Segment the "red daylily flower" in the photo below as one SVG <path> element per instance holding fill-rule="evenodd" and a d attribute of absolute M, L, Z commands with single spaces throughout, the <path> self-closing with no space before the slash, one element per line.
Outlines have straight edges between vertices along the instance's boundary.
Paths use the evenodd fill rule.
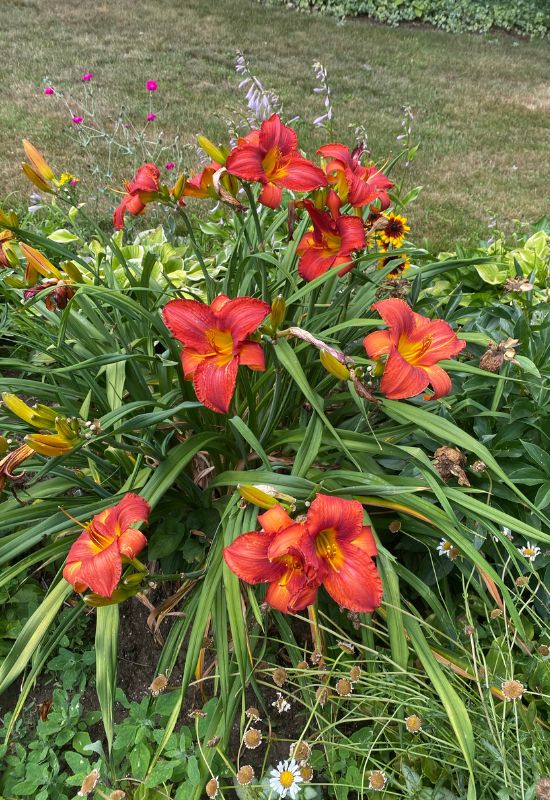
<path fill-rule="evenodd" d="M 262 123 L 260 129 L 253 131 L 245 137 L 239 139 L 237 145 L 228 156 L 226 166 L 228 172 L 246 181 L 260 182 L 263 186 L 259 198 L 259 202 L 271 208 L 278 208 L 282 199 L 282 187 L 304 193 L 328 184 L 322 169 L 303 157 L 298 150 L 296 133 L 288 126 L 283 125 L 278 115 L 274 114 L 267 120 Z"/>
<path fill-rule="evenodd" d="M 92 520 L 80 536 L 73 544 L 68 554 L 63 576 L 74 588 L 78 592 L 83 592 L 88 587 L 97 594 L 106 597 L 111 597 L 120 580 L 122 569 L 122 557 L 133 559 L 147 545 L 146 536 L 131 526 L 140 521 L 147 522 L 150 511 L 150 507 L 143 497 L 130 493 L 125 495 L 119 503 L 94 516 Z"/>
<path fill-rule="evenodd" d="M 403 300 L 394 298 L 383 300 L 373 305 L 372 309 L 377 311 L 389 327 L 389 330 L 375 331 L 365 337 L 364 344 L 368 357 L 378 360 L 384 354 L 387 358 L 380 388 L 388 399 L 403 399 L 416 396 L 431 384 L 434 392 L 430 399 L 437 399 L 448 394 L 452 387 L 451 380 L 446 372 L 437 365 L 438 361 L 458 355 L 466 345 L 466 341 L 459 340 L 449 324 L 442 320 L 431 320 L 414 312 Z"/>
<path fill-rule="evenodd" d="M 261 300 L 248 297 L 241 297 L 230 300 L 226 295 L 220 295 L 209 305 L 192 300 L 177 299 L 169 302 L 162 312 L 164 323 L 176 339 L 183 343 L 182 362 L 185 378 L 192 378 L 197 398 L 208 408 L 219 413 L 227 413 L 234 392 L 238 368 L 241 364 L 262 372 L 265 368 L 264 354 L 260 344 L 248 339 L 270 312 L 270 306 Z"/>
<path fill-rule="evenodd" d="M 252 531 L 241 535 L 230 545 L 224 549 L 224 559 L 231 570 L 241 579 L 251 584 L 269 582 L 265 601 L 272 607 L 284 613 L 291 613 L 301 610 L 315 601 L 319 584 L 316 580 L 314 571 L 306 563 L 300 551 L 296 547 L 303 534 L 303 527 L 292 520 L 281 506 L 277 505 L 258 517 L 262 530 L 258 532 Z M 287 551 L 272 559 L 269 555 L 270 546 L 284 532 Z"/>
<path fill-rule="evenodd" d="M 214 187 L 213 176 L 223 166 L 213 161 L 211 164 L 203 168 L 201 172 L 186 181 L 183 193 L 185 196 L 189 196 L 197 198 L 206 198 L 208 197 L 217 198 L 217 194 Z"/>
<path fill-rule="evenodd" d="M 339 214 L 340 203 L 332 191 L 327 199 L 331 208 L 330 212 L 320 210 L 309 200 L 302 201 L 313 223 L 313 230 L 305 233 L 297 247 L 297 253 L 300 257 L 299 262 L 299 273 L 307 282 L 327 272 L 329 268 L 342 267 L 337 274 L 343 277 L 353 266 L 350 253 L 365 248 L 365 232 L 361 217 Z"/>
<path fill-rule="evenodd" d="M 353 611 L 370 613 L 380 605 L 382 597 L 382 583 L 373 559 L 377 554 L 377 547 L 370 527 L 363 525 L 363 508 L 359 502 L 319 494 L 312 503 L 303 526 L 304 532 L 297 544 L 293 542 L 294 532 L 290 530 L 282 532 L 273 542 L 269 549 L 269 559 L 279 558 L 292 547 L 298 551 L 330 595 L 341 606 Z"/>
<path fill-rule="evenodd" d="M 124 227 L 124 216 L 126 212 L 136 216 L 143 212 L 147 203 L 152 201 L 159 190 L 160 172 L 157 166 L 153 163 L 146 163 L 138 169 L 132 181 L 126 184 L 126 193 L 121 202 L 115 211 L 113 217 L 114 226 L 118 231 Z"/>
<path fill-rule="evenodd" d="M 387 208 L 391 202 L 387 191 L 395 185 L 375 166 L 365 167 L 359 162 L 364 149 L 361 145 L 357 147 L 351 152 L 344 144 L 334 143 L 320 147 L 317 152 L 328 161 L 325 168 L 329 184 L 334 188 L 343 203 L 348 203 L 354 207 L 361 207 L 368 205 L 376 200 L 380 201 L 381 209 Z"/>

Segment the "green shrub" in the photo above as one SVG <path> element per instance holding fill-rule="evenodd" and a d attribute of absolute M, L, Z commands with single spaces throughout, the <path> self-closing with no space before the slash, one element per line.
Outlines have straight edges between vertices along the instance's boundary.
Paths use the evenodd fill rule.
<path fill-rule="evenodd" d="M 453 33 L 469 31 L 483 33 L 494 27 L 510 32 L 539 37 L 547 36 L 550 29 L 550 5 L 533 0 L 487 0 L 480 2 L 473 0 L 294 0 L 290 3 L 285 0 L 268 0 L 281 5 L 290 5 L 304 11 L 312 11 L 342 17 L 350 17 L 365 15 L 377 21 L 392 25 L 403 23 L 418 22 L 426 23 Z"/>

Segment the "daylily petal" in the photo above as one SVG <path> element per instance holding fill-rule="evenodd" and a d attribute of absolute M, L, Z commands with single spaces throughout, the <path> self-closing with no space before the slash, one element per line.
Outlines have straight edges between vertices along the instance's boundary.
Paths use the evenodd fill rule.
<path fill-rule="evenodd" d="M 267 152 L 273 149 L 280 151 L 281 155 L 285 155 L 293 150 L 297 149 L 297 135 L 293 129 L 284 125 L 277 114 L 273 114 L 269 119 L 262 122 L 259 134 L 259 143 L 263 150 Z"/>
<path fill-rule="evenodd" d="M 386 355 L 394 342 L 392 342 L 392 337 L 390 331 L 386 330 L 381 330 L 379 331 L 375 331 L 369 334 L 364 338 L 363 343 L 368 356 L 372 359 L 377 360 L 383 355 Z"/>
<path fill-rule="evenodd" d="M 293 613 L 303 609 L 315 602 L 318 589 L 318 584 L 312 584 L 304 581 L 297 587 L 294 581 L 287 583 L 276 581 L 272 581 L 269 586 L 266 595 L 266 601 L 271 607 L 284 613 Z"/>
<path fill-rule="evenodd" d="M 443 359 L 447 359 L 457 355 L 466 347 L 466 342 L 459 339 L 450 325 L 443 320 L 426 320 L 427 325 L 417 325 L 414 334 L 412 338 L 416 338 L 417 331 L 429 336 L 430 341 L 430 345 L 419 361 L 420 366 L 430 366 Z"/>
<path fill-rule="evenodd" d="M 81 562 L 91 557 L 98 555 L 101 551 L 101 547 L 94 543 L 91 537 L 88 529 L 86 529 L 72 545 L 67 556 L 67 563 L 77 562 Z M 116 538 L 114 534 L 110 538 L 110 544 Z"/>
<path fill-rule="evenodd" d="M 363 526 L 360 535 L 352 540 L 352 544 L 370 556 L 376 556 L 378 552 L 377 546 L 370 526 Z"/>
<path fill-rule="evenodd" d="M 307 159 L 296 153 L 292 157 L 287 166 L 287 174 L 276 180 L 280 185 L 292 190 L 303 192 L 312 190 L 327 185 L 327 179 L 322 169 Z"/>
<path fill-rule="evenodd" d="M 135 558 L 147 545 L 147 539 L 142 532 L 134 528 L 127 528 L 119 538 L 119 550 L 121 554 L 131 559 Z"/>
<path fill-rule="evenodd" d="M 261 525 L 263 530 L 270 535 L 274 535 L 294 525 L 295 523 L 282 506 L 277 505 L 257 517 L 258 521 Z"/>
<path fill-rule="evenodd" d="M 185 347 L 181 353 L 181 360 L 185 378 L 188 379 L 192 378 L 198 365 L 208 356 L 196 352 Z"/>
<path fill-rule="evenodd" d="M 282 189 L 274 183 L 268 182 L 263 185 L 258 199 L 260 203 L 267 207 L 274 209 L 278 208 L 282 200 Z"/>
<path fill-rule="evenodd" d="M 435 400 L 447 395 L 452 391 L 452 383 L 448 374 L 440 367 L 436 365 L 428 367 L 422 367 L 429 377 L 429 381 L 434 390 L 434 392 L 429 399 Z"/>
<path fill-rule="evenodd" d="M 158 191 L 159 187 L 160 171 L 154 163 L 150 162 L 139 167 L 133 179 L 128 184 L 128 191 L 131 195 L 137 192 L 149 192 L 154 193 Z"/>
<path fill-rule="evenodd" d="M 263 349 L 259 343 L 248 341 L 244 341 L 240 347 L 239 352 L 239 365 L 247 366 L 254 371 L 265 371 L 265 358 Z"/>
<path fill-rule="evenodd" d="M 212 352 L 212 347 L 206 336 L 206 330 L 214 328 L 216 324 L 216 318 L 209 306 L 194 300 L 177 299 L 169 302 L 164 308 L 162 312 L 163 321 L 174 337 L 185 345 L 198 353 L 206 354 Z"/>
<path fill-rule="evenodd" d="M 269 305 L 265 302 L 258 299 L 247 297 L 239 297 L 227 301 L 217 315 L 219 328 L 223 330 L 230 330 L 234 341 L 235 345 L 239 344 L 245 340 L 250 334 L 254 332 L 269 314 L 271 310 Z"/>
<path fill-rule="evenodd" d="M 348 254 L 354 251 L 363 249 L 365 246 L 365 233 L 363 221 L 360 217 L 345 215 L 340 215 L 336 221 L 338 231 L 342 239 L 341 246 L 341 251 Z"/>
<path fill-rule="evenodd" d="M 82 562 L 76 561 L 65 565 L 63 572 L 63 578 L 70 584 L 71 584 L 76 592 L 82 592 L 87 588 L 87 584 L 80 579 L 80 573 Z"/>
<path fill-rule="evenodd" d="M 264 533 L 249 532 L 238 536 L 232 544 L 224 548 L 224 559 L 231 570 L 241 579 L 252 584 L 274 581 L 280 578 L 285 568 L 280 563 L 272 562 L 268 559 L 268 549 L 271 537 Z"/>
<path fill-rule="evenodd" d="M 79 579 L 84 582 L 96 593 L 105 597 L 110 597 L 119 583 L 122 570 L 122 563 L 117 540 L 115 540 L 112 545 L 93 557 L 83 560 L 79 575 Z"/>
<path fill-rule="evenodd" d="M 327 529 L 335 529 L 337 533 L 337 542 L 350 541 L 361 535 L 363 526 L 363 508 L 360 502 L 336 497 L 318 494 L 308 510 L 306 524 L 308 532 L 313 536 Z"/>
<path fill-rule="evenodd" d="M 227 413 L 235 388 L 238 366 L 238 358 L 234 357 L 226 365 L 217 365 L 217 357 L 205 358 L 197 367 L 193 376 L 193 383 L 198 400 L 208 408 L 218 413 Z"/>
<path fill-rule="evenodd" d="M 425 369 L 413 366 L 401 356 L 396 347 L 392 345 L 384 371 L 380 386 L 382 392 L 389 399 L 403 399 L 413 397 L 425 390 L 429 382 L 429 376 Z"/>
<path fill-rule="evenodd" d="M 274 560 L 290 553 L 302 553 L 301 542 L 302 538 L 308 534 L 303 524 L 299 523 L 292 523 L 291 526 L 279 531 L 276 536 L 272 537 L 269 545 L 268 556 L 270 560 Z"/>
<path fill-rule="evenodd" d="M 339 571 L 330 571 L 323 581 L 323 585 L 334 600 L 343 607 L 355 612 L 371 613 L 381 604 L 383 591 L 381 579 L 373 560 L 358 548 L 351 544 L 347 543 L 343 546 L 344 554 L 344 561 Z"/>
<path fill-rule="evenodd" d="M 400 299 L 396 298 L 392 298 L 377 302 L 370 307 L 377 312 L 390 328 L 392 333 L 398 337 L 404 334 L 410 334 L 414 328 L 414 313 L 407 303 Z"/>
<path fill-rule="evenodd" d="M 242 179 L 249 181 L 260 181 L 265 175 L 262 163 L 262 152 L 258 147 L 248 143 L 237 145 L 228 156 L 225 166 L 228 172 Z"/>
<path fill-rule="evenodd" d="M 302 278 L 307 281 L 313 280 L 323 274 L 335 264 L 335 255 L 327 255 L 325 250 L 318 246 L 314 246 L 304 252 L 299 261 L 299 273 Z"/>
<path fill-rule="evenodd" d="M 127 493 L 111 510 L 115 524 L 118 524 L 119 530 L 123 533 L 137 522 L 147 522 L 151 509 L 147 501 L 142 497 L 133 493 Z"/>
<path fill-rule="evenodd" d="M 345 166 L 351 166 L 352 164 L 351 153 L 348 147 L 339 143 L 332 143 L 320 147 L 316 152 L 324 158 L 336 159 L 341 162 Z"/>

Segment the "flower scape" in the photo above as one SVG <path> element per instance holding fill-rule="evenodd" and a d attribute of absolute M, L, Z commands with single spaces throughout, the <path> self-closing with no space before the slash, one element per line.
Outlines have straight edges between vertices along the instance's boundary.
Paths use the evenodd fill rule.
<path fill-rule="evenodd" d="M 543 785 L 549 709 L 547 626 L 549 550 L 542 505 L 548 498 L 548 461 L 534 407 L 545 402 L 541 309 L 530 307 L 541 292 L 537 249 L 527 259 L 530 291 L 510 293 L 502 279 L 502 342 L 514 342 L 513 358 L 486 359 L 499 351 L 497 317 L 469 287 L 472 272 L 491 263 L 489 257 L 434 259 L 413 244 L 401 172 L 412 151 L 378 164 L 364 143 L 344 144 L 332 136 L 333 112 L 327 70 L 316 64 L 327 112 L 316 120 L 314 156 L 307 157 L 275 94 L 265 90 L 241 53 L 238 68 L 248 97 L 249 127 L 219 145 L 198 135 L 203 162 L 193 171 L 180 151 L 159 145 L 155 155 L 134 164 L 113 194 L 108 226 L 97 224 L 85 195 L 85 179 L 54 170 L 35 146 L 25 139 L 23 172 L 36 191 L 28 214 L 0 209 L 0 287 L 6 310 L 0 318 L 3 401 L 0 410 L 0 561 L 6 571 L 7 620 L 18 581 L 30 581 L 40 597 L 1 654 L 0 693 L 21 676 L 22 706 L 38 673 L 71 630 L 95 628 L 96 689 L 104 735 L 89 738 L 84 714 L 76 734 L 63 739 L 72 795 L 142 800 L 246 797 L 255 800 L 400 794 L 498 798 Z M 131 615 L 140 613 L 143 654 L 144 688 L 136 701 L 117 689 L 117 650 Z M 142 77 L 139 85 L 150 106 L 142 125 L 151 138 L 162 120 L 162 82 Z M 48 737 L 65 703 L 57 687 L 51 701 L 39 703 L 38 735 Z M 88 136 L 95 124 L 92 113 L 70 106 L 74 136 Z M 89 102 L 101 80 L 98 69 L 78 79 Z M 509 751 L 502 787 L 493 758 Z M 59 85 L 41 88 L 49 104 L 64 96 Z M 540 755 L 528 760 L 517 743 L 527 738 Z M 23 796 L 29 777 L 9 789 L 7 796 Z M 113 712 L 118 702 L 128 715 L 122 723 Z M 19 756 L 5 745 L 12 770 Z M 9 717 L 6 741 L 17 730 Z M 485 737 L 473 735 L 482 718 Z"/>

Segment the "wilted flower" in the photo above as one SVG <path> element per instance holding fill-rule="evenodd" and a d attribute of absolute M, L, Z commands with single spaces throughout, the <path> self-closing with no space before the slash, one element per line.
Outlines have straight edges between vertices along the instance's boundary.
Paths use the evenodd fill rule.
<path fill-rule="evenodd" d="M 538 647 L 538 651 L 541 656 L 545 659 L 549 657 L 550 657 L 550 648 L 547 644 L 542 644 Z"/>
<path fill-rule="evenodd" d="M 460 486 L 471 486 L 463 467 L 466 463 L 466 457 L 459 449 L 445 446 L 436 449 L 433 460 L 434 466 L 441 477 L 445 481 L 449 480 L 452 476 L 456 477 Z"/>
<path fill-rule="evenodd" d="M 297 797 L 300 788 L 299 784 L 303 781 L 300 771 L 299 765 L 292 759 L 283 762 L 279 762 L 276 768 L 271 770 L 270 774 L 271 776 L 269 781 L 270 789 L 278 794 L 280 798 L 286 798 L 287 796 L 293 800 Z"/>
<path fill-rule="evenodd" d="M 248 719 L 249 719 L 256 722 L 261 721 L 261 719 L 259 711 L 256 707 L 249 707 L 246 711 L 245 713 Z"/>
<path fill-rule="evenodd" d="M 0 460 L 0 492 L 2 492 L 7 478 L 14 483 L 25 479 L 27 473 L 24 471 L 16 475 L 14 471 L 19 465 L 35 454 L 35 451 L 29 446 L 25 444 L 3 456 Z"/>
<path fill-rule="evenodd" d="M 525 691 L 525 687 L 523 683 L 513 679 L 502 682 L 501 686 L 502 692 L 506 701 L 511 702 L 521 699 Z"/>
<path fill-rule="evenodd" d="M 278 667 L 273 671 L 272 676 L 273 681 L 278 687 L 282 687 L 286 682 L 288 678 L 287 672 L 283 667 Z"/>
<path fill-rule="evenodd" d="M 380 791 L 383 790 L 387 782 L 387 778 L 384 772 L 376 770 L 371 772 L 369 776 L 369 788 L 376 791 Z"/>
<path fill-rule="evenodd" d="M 279 714 L 289 711 L 291 707 L 290 703 L 286 700 L 280 692 L 277 692 L 277 699 L 270 704 L 277 710 Z"/>
<path fill-rule="evenodd" d="M 311 752 L 311 748 L 309 744 L 305 741 L 300 741 L 290 745 L 289 755 L 291 759 L 301 762 L 305 762 L 310 758 Z"/>
<path fill-rule="evenodd" d="M 124 800 L 125 797 L 126 799 L 126 793 L 122 790 L 115 790 L 109 794 L 109 800 Z"/>
<path fill-rule="evenodd" d="M 500 608 L 494 608 L 496 609 L 492 609 L 489 615 L 490 619 L 496 619 L 502 616 L 503 612 Z"/>
<path fill-rule="evenodd" d="M 207 796 L 213 800 L 218 797 L 219 783 L 218 777 L 212 777 L 207 783 L 205 789 Z"/>
<path fill-rule="evenodd" d="M 316 699 L 320 707 L 323 708 L 329 698 L 330 694 L 330 688 L 325 685 L 318 687 L 316 691 Z"/>
<path fill-rule="evenodd" d="M 527 292 L 532 290 L 534 286 L 527 278 L 523 277 L 516 277 L 514 278 L 508 278 L 504 286 L 504 291 L 509 293 L 520 292 Z"/>
<path fill-rule="evenodd" d="M 412 734 L 416 734 L 420 732 L 422 728 L 422 721 L 420 717 L 416 714 L 412 714 L 405 718 L 405 725 L 408 732 Z"/>
<path fill-rule="evenodd" d="M 537 557 L 541 552 L 541 548 L 534 544 L 528 542 L 524 547 L 517 548 L 519 553 L 531 562 L 534 562 Z"/>
<path fill-rule="evenodd" d="M 550 777 L 543 777 L 538 780 L 535 786 L 535 795 L 538 800 L 550 800 Z"/>
<path fill-rule="evenodd" d="M 244 746 L 248 749 L 256 749 L 261 745 L 262 741 L 262 735 L 261 731 L 255 728 L 249 728 L 245 733 L 243 737 L 243 742 Z"/>
<path fill-rule="evenodd" d="M 77 795 L 81 797 L 85 797 L 92 792 L 95 788 L 98 782 L 99 778 L 99 769 L 93 769 L 84 779 L 82 783 L 81 787 L 77 794 Z"/>
<path fill-rule="evenodd" d="M 353 684 L 350 679 L 344 678 L 340 678 L 336 683 L 335 688 L 337 693 L 341 696 L 348 696 L 352 694 L 353 688 Z"/>
<path fill-rule="evenodd" d="M 300 765 L 300 774 L 304 782 L 307 783 L 311 782 L 313 775 L 313 770 L 310 765 L 305 764 Z"/>
<path fill-rule="evenodd" d="M 459 549 L 454 546 L 450 541 L 443 539 L 442 538 L 437 548 L 437 552 L 438 552 L 440 556 L 446 556 L 452 561 L 456 560 L 456 559 L 460 553 Z"/>
<path fill-rule="evenodd" d="M 153 697 L 157 696 L 165 690 L 168 684 L 168 679 L 164 674 L 160 674 L 155 677 L 149 687 L 149 691 Z"/>
<path fill-rule="evenodd" d="M 362 673 L 362 671 L 360 667 L 356 665 L 355 665 L 353 666 L 352 666 L 349 673 L 349 677 L 352 684 L 357 682 L 360 678 Z"/>
<path fill-rule="evenodd" d="M 249 785 L 253 780 L 255 775 L 253 767 L 250 765 L 244 765 L 240 767 L 237 773 L 237 782 L 242 786 Z"/>

